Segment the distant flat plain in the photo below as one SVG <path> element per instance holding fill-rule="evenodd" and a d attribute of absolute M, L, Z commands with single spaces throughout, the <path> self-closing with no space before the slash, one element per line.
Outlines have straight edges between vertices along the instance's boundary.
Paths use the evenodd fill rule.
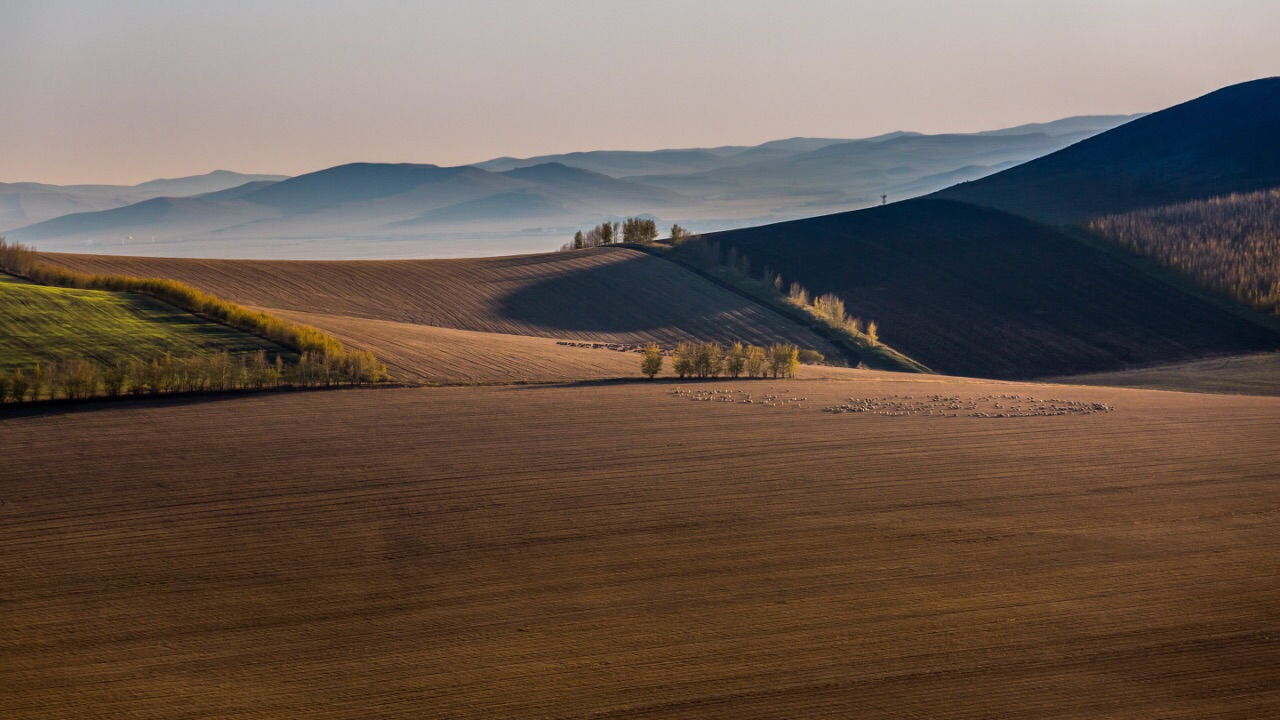
<path fill-rule="evenodd" d="M 1280 715 L 1280 545 L 1275 438 L 1280 437 L 1280 400 L 1090 387 L 1039 386 L 824 369 L 805 381 L 717 381 L 699 386 L 803 397 L 802 408 L 690 401 L 672 394 L 676 381 L 537 386 L 408 388 L 54 407 L 0 418 L 0 544 L 0 716 L 25 719 L 78 717 L 873 718 L 1260 718 Z M 820 409 L 851 397 L 1009 394 L 1112 404 L 1114 412 L 1064 417 L 954 418 L 827 414 Z"/>

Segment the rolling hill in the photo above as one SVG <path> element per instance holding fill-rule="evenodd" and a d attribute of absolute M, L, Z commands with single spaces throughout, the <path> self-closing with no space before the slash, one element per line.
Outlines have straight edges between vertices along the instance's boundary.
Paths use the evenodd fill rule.
<path fill-rule="evenodd" d="M 556 355 L 577 367 L 623 368 L 616 360 L 583 358 L 545 344 L 524 341 L 544 338 L 626 344 L 657 342 L 669 347 L 684 340 L 740 341 L 763 345 L 784 340 L 838 359 L 839 351 L 809 328 L 714 283 L 674 263 L 641 252 L 615 247 L 565 253 L 463 260 L 347 261 L 334 262 L 207 260 L 47 254 L 46 261 L 87 272 L 172 278 L 246 305 L 262 308 L 338 334 L 359 348 L 377 349 L 396 377 L 464 381 L 512 379 L 513 364 L 504 360 L 521 345 L 540 358 L 517 379 L 564 379 L 566 373 L 546 371 Z M 457 348 L 430 348 L 431 337 L 480 348 L 483 343 L 466 332 L 495 334 L 491 357 L 484 360 L 486 350 L 460 364 L 432 364 Z M 638 360 L 631 356 L 602 351 L 585 351 L 626 357 L 624 376 L 634 374 Z"/>
<path fill-rule="evenodd" d="M 1280 146 L 1268 129 L 1280 129 L 1280 79 L 1247 83 L 1141 118 L 1037 160 L 930 196 L 872 209 L 715 234 L 707 237 L 750 257 L 757 269 L 766 264 L 815 293 L 834 292 L 843 297 L 852 314 L 881 320 L 888 343 L 941 373 L 1017 378 L 1105 371 L 1280 348 L 1278 326 L 1247 310 L 1207 298 L 1167 271 L 1133 260 L 1126 253 L 1054 228 L 1053 223 L 1077 221 L 1096 213 L 1185 197 L 1200 197 L 1280 182 Z"/>
<path fill-rule="evenodd" d="M 1177 106 L 1138 119 L 1060 151 L 981 180 L 958 185 L 936 193 L 936 197 L 992 207 L 1053 224 L 1077 224 L 1092 217 L 1225 194 L 1263 190 L 1280 186 L 1280 76 L 1230 86 Z"/>
<path fill-rule="evenodd" d="M 1045 226 L 999 211 L 944 200 L 916 199 L 877 208 L 707 236 L 750 257 L 755 269 L 767 264 L 789 281 L 798 281 L 813 293 L 835 292 L 845 299 L 851 314 L 879 321 L 886 343 L 941 373 L 986 377 L 1013 378 L 1093 372 L 1216 354 L 1280 348 L 1280 334 L 1182 291 L 1109 254 Z"/>
<path fill-rule="evenodd" d="M 69 360 L 86 360 L 105 365 L 132 358 L 147 360 L 169 354 L 177 356 L 196 355 L 221 350 L 237 353 L 265 350 L 273 354 L 288 352 L 279 346 L 263 339 L 196 316 L 159 300 L 139 294 L 42 286 L 0 272 L 0 371 L 16 369 L 26 370 L 37 364 Z"/>

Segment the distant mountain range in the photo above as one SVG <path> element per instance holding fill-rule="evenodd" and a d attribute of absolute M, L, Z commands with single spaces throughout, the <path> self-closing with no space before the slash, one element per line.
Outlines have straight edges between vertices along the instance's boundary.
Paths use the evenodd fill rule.
<path fill-rule="evenodd" d="M 100 185 L 81 185 L 61 186 L 37 183 L 0 183 L 0 229 L 21 227 L 69 214 L 112 209 L 159 197 L 182 197 L 228 190 L 253 182 L 275 182 L 287 177 L 278 175 L 249 175 L 222 170 L 202 175 L 169 179 L 159 179 L 132 186 Z"/>
<path fill-rule="evenodd" d="M 919 195 L 1034 159 L 1131 120 L 1134 116 L 1078 117 L 982 133 L 937 135 L 900 132 L 859 140 L 792 138 L 754 146 L 648 151 L 594 151 L 523 159 L 501 158 L 467 166 L 355 163 L 294 177 L 242 175 L 225 171 L 129 186 L 56 186 L 22 183 L 0 186 L 0 229 L 12 240 L 36 244 L 43 249 L 185 256 L 309 257 L 313 258 L 486 255 L 553 249 L 580 227 L 637 214 L 706 231 L 821 214 Z"/>

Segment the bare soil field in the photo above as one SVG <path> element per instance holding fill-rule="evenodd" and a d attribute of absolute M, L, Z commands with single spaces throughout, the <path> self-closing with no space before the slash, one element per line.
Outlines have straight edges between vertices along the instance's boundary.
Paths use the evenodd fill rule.
<path fill-rule="evenodd" d="M 1194 392 L 1280 396 L 1280 353 L 1272 352 L 1231 356 L 1157 366 L 1148 368 L 1084 375 L 1057 379 L 1056 382 L 1090 385 L 1103 385 Z"/>
<path fill-rule="evenodd" d="M 697 391 L 728 390 L 805 399 L 775 405 L 692 401 L 677 381 L 549 386 L 410 388 L 87 405 L 0 417 L 0 715 L 6 718 L 150 717 L 798 718 L 1256 718 L 1280 716 L 1279 399 L 999 383 L 843 371 L 844 380 L 698 382 Z M 823 412 L 852 398 L 958 396 L 966 402 L 1012 394 L 1113 407 L 1100 413 L 996 418 Z"/>
<path fill-rule="evenodd" d="M 273 310 L 278 317 L 324 329 L 345 343 L 371 351 L 386 364 L 395 381 L 411 383 L 475 383 L 560 382 L 581 380 L 640 377 L 640 356 L 636 354 L 558 345 L 555 339 L 449 329 L 415 324 L 291 311 Z"/>
<path fill-rule="evenodd" d="M 602 248 L 586 251 L 508 257 L 453 260 L 343 261 L 332 262 L 302 261 L 206 260 L 54 254 L 44 256 L 50 261 L 80 271 L 174 278 L 241 303 L 269 309 L 355 317 L 501 334 L 626 343 L 654 341 L 668 345 L 687 340 L 743 341 L 760 345 L 784 340 L 834 356 L 837 351 L 816 333 L 756 303 L 720 287 L 675 264 L 624 248 Z"/>

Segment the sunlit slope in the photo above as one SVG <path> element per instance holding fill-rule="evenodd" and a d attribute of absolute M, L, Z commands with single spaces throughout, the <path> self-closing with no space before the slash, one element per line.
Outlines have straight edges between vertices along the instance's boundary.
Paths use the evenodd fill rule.
<path fill-rule="evenodd" d="M 436 384 L 554 382 L 629 378 L 640 378 L 640 357 L 639 353 L 599 348 L 568 346 L 554 339 L 434 327 L 426 325 L 332 315 L 277 310 L 272 312 L 283 318 L 322 329 L 343 341 L 369 350 L 388 366 L 391 375 L 399 382 Z M 671 367 L 669 360 L 664 368 L 669 375 Z"/>
<path fill-rule="evenodd" d="M 247 305 L 510 335 L 632 343 L 655 341 L 668 345 L 687 340 L 745 341 L 757 344 L 784 341 L 835 355 L 826 341 L 803 326 L 665 260 L 617 247 L 567 253 L 461 260 L 353 261 L 329 262 L 165 259 L 51 254 L 49 260 L 79 270 L 175 278 Z"/>
<path fill-rule="evenodd" d="M 137 294 L 40 286 L 0 272 L 0 369 L 25 368 L 50 361 L 82 359 L 108 363 L 127 358 L 154 358 L 165 354 L 190 355 L 224 349 L 233 352 L 254 351 L 259 349 L 280 350 L 278 346 L 265 340 L 198 317 L 155 299 Z"/>

